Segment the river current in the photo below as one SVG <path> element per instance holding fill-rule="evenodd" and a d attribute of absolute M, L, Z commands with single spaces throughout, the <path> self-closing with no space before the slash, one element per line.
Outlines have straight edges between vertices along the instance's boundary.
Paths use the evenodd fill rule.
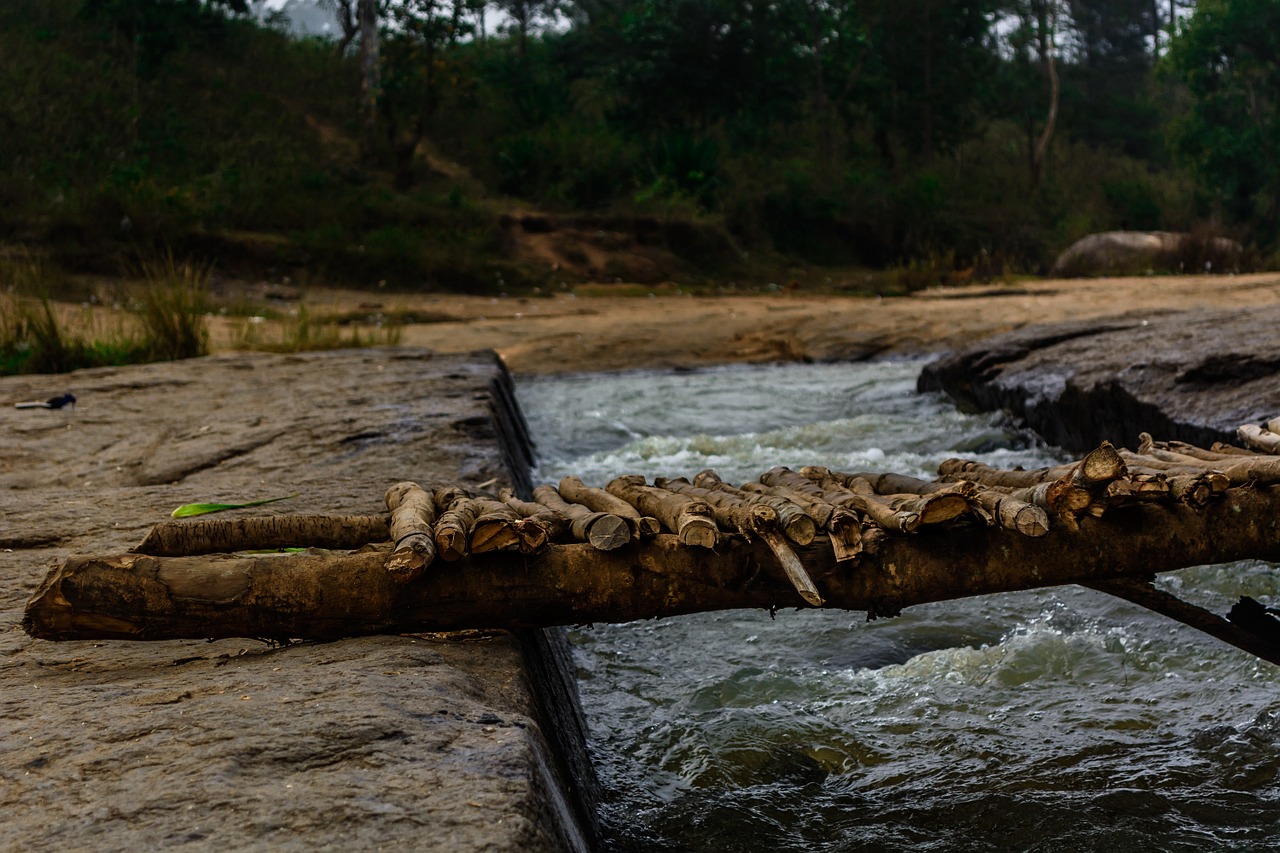
<path fill-rule="evenodd" d="M 867 623 L 862 613 L 826 611 L 737 611 L 578 629 L 571 632 L 593 757 L 605 792 L 601 815 L 610 849 L 717 851 L 1047 850 L 1066 851 L 1280 850 L 1280 671 L 1203 635 L 1098 592 L 1065 587 L 909 608 L 901 617 Z M 819 464 L 842 470 L 885 470 L 932 478 L 941 459 L 959 455 L 1006 467 L 1052 464 L 1065 456 L 1006 426 L 998 416 L 961 414 L 944 397 L 914 392 L 920 361 L 835 365 L 799 365 L 547 378 L 523 381 L 518 393 L 539 448 L 538 482 L 554 482 L 570 472 L 597 486 L 622 473 L 687 477 L 708 466 L 733 483 L 753 479 L 773 465 Z M 1280 575 L 1266 563 L 1241 563 L 1162 575 L 1165 588 L 1222 613 L 1242 593 L 1274 604 Z"/>

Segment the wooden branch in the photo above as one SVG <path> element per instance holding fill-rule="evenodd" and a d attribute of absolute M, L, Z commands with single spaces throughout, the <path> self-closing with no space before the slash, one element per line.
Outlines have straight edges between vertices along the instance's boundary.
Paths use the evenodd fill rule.
<path fill-rule="evenodd" d="M 735 529 L 748 540 L 759 538 L 770 549 L 788 580 L 805 601 L 819 607 L 824 601 L 805 569 L 786 540 L 778 513 L 769 504 L 748 502 L 726 492 L 696 488 L 681 478 L 672 480 L 658 480 L 665 488 L 685 494 L 703 496 L 711 506 L 717 522 L 730 529 Z"/>
<path fill-rule="evenodd" d="M 1250 623 L 1239 618 L 1237 607 L 1233 607 L 1230 619 L 1226 619 L 1156 588 L 1147 581 L 1139 578 L 1118 578 L 1093 581 L 1085 585 L 1131 602 L 1192 627 L 1271 663 L 1280 665 L 1280 643 L 1275 635 L 1274 618 L 1270 631 L 1261 631 L 1247 627 Z"/>
<path fill-rule="evenodd" d="M 1218 467 L 1213 463 L 1234 463 L 1240 461 L 1238 455 L 1217 450 L 1209 450 L 1179 441 L 1155 441 L 1149 433 L 1142 432 L 1139 437 L 1140 441 L 1137 453 L 1143 456 L 1156 456 L 1162 459 L 1164 453 L 1175 454 L 1177 460 L 1191 464 L 1190 459 L 1196 459 L 1202 466 L 1208 462 L 1210 467 Z"/>
<path fill-rule="evenodd" d="M 629 475 L 612 480 L 606 487 L 606 491 L 627 502 L 642 514 L 656 518 L 672 533 L 676 534 L 682 544 L 711 548 L 715 547 L 719 534 L 711 507 L 706 502 L 689 496 L 647 485 L 643 477 L 636 475 Z"/>
<path fill-rule="evenodd" d="M 483 498 L 456 497 L 438 517 L 434 532 L 435 543 L 440 557 L 449 562 L 460 560 L 470 553 L 470 536 L 477 519 L 484 510 Z M 440 501 L 440 493 L 438 489 L 437 494 L 437 506 L 441 506 Z"/>
<path fill-rule="evenodd" d="M 1125 476 L 1126 468 L 1122 452 L 1118 452 L 1109 442 L 1103 442 L 1099 447 L 1090 452 L 1079 462 L 1032 470 L 1009 470 L 997 469 L 980 462 L 955 458 L 946 460 L 939 465 L 941 479 L 949 481 L 968 479 L 985 485 L 1024 488 L 1065 480 L 1072 486 L 1096 496 L 1102 492 L 1110 482 Z"/>
<path fill-rule="evenodd" d="M 415 483 L 406 481 L 392 485 L 385 494 L 385 502 L 391 514 L 390 535 L 394 550 L 385 563 L 386 571 L 398 582 L 405 583 L 418 578 L 434 560 L 436 553 L 432 527 L 436 520 L 434 498 Z"/>
<path fill-rule="evenodd" d="M 1237 435 L 1247 447 L 1269 454 L 1280 454 L 1280 435 L 1265 428 L 1252 424 L 1244 424 L 1238 428 Z"/>
<path fill-rule="evenodd" d="M 626 520 L 615 515 L 593 511 L 582 505 L 565 501 L 552 485 L 543 485 L 533 489 L 534 500 L 553 511 L 571 519 L 570 531 L 576 541 L 588 543 L 598 550 L 606 551 L 619 548 L 631 541 L 632 531 Z"/>
<path fill-rule="evenodd" d="M 884 529 L 905 533 L 915 533 L 920 527 L 922 520 L 919 512 L 909 507 L 895 506 L 889 498 L 877 495 L 868 482 L 855 478 L 841 480 L 835 473 L 823 477 L 819 485 L 821 492 L 829 502 L 857 511 Z"/>
<path fill-rule="evenodd" d="M 771 494 L 767 488 L 757 483 L 745 483 L 740 487 L 735 487 L 719 480 L 714 471 L 704 470 L 694 477 L 694 486 L 728 494 L 740 501 L 750 504 L 761 504 L 769 507 L 777 513 L 779 522 L 787 538 L 798 545 L 804 546 L 810 544 L 816 536 L 817 528 L 827 522 L 825 518 L 820 520 L 804 507 L 791 500 Z"/>
<path fill-rule="evenodd" d="M 657 519 L 643 514 L 625 501 L 604 490 L 586 486 L 578 477 L 567 476 L 559 483 L 559 493 L 567 501 L 583 505 L 594 511 L 608 513 L 624 519 L 632 531 L 633 539 L 652 536 L 660 532 L 661 526 Z"/>
<path fill-rule="evenodd" d="M 1257 458 L 1266 455 L 1250 450 L 1221 442 L 1214 442 L 1209 449 L 1213 452 L 1225 455 Z"/>
<path fill-rule="evenodd" d="M 713 488 L 701 488 L 691 484 L 683 478 L 654 478 L 659 487 L 704 500 L 710 505 L 717 523 L 724 529 L 737 532 L 750 539 L 755 536 L 760 526 L 778 525 L 790 541 L 802 546 L 812 542 L 816 534 L 814 523 L 800 508 L 787 501 L 769 496 L 751 494 L 717 482 Z M 786 522 L 783 510 L 795 510 Z"/>
<path fill-rule="evenodd" d="M 1177 476 L 1196 478 L 1202 481 L 1216 494 L 1226 490 L 1234 481 L 1232 477 L 1216 465 L 1189 457 L 1181 459 L 1171 459 L 1167 457 L 1178 455 L 1153 450 L 1153 455 L 1140 455 L 1125 451 L 1121 451 L 1133 474 L 1160 475 L 1168 479 Z M 1240 468 L 1239 476 L 1244 476 L 1249 463 Z M 1241 479 L 1240 483 L 1248 482 L 1248 479 Z"/>
<path fill-rule="evenodd" d="M 773 553 L 788 580 L 803 599 L 809 604 L 815 607 L 821 607 L 825 602 L 806 569 L 788 543 L 778 526 L 771 525 L 759 528 L 758 532 L 761 538 Z"/>
<path fill-rule="evenodd" d="M 134 555 L 70 558 L 48 576 L 27 607 L 24 628 L 34 636 L 50 639 L 153 639 L 217 637 L 328 638 L 371 633 L 529 627 L 632 620 L 720 609 L 786 607 L 804 604 L 765 543 L 727 539 L 716 550 L 681 547 L 674 536 L 665 536 L 605 553 L 584 545 L 552 546 L 536 557 L 499 553 L 439 564 L 413 584 L 398 585 L 382 568 L 385 554 L 170 558 Z M 1253 558 L 1280 562 L 1280 487 L 1233 488 L 1200 511 L 1182 504 L 1138 504 L 1100 519 L 1085 516 L 1075 531 L 1058 526 L 1036 539 L 996 527 L 959 527 L 937 536 L 886 536 L 860 554 L 857 572 L 836 564 L 824 539 L 795 553 L 829 606 L 889 616 L 910 605 L 1006 591 L 1149 575 L 1153 565 L 1165 570 Z"/>
<path fill-rule="evenodd" d="M 826 530 L 831 523 L 831 517 L 840 508 L 823 500 L 822 496 L 803 492 L 795 492 L 790 489 L 776 485 L 766 485 L 762 483 L 742 483 L 742 491 L 751 494 L 765 494 L 793 503 L 812 519 L 818 530 Z"/>
<path fill-rule="evenodd" d="M 470 529 L 469 549 L 471 553 L 478 554 L 496 551 L 526 550 L 532 545 L 532 550 L 537 550 L 537 542 L 531 543 L 530 538 L 522 528 L 523 518 L 514 509 L 502 502 L 489 499 L 476 499 L 475 504 L 475 520 Z M 545 544 L 544 536 L 541 544 Z"/>
<path fill-rule="evenodd" d="M 501 489 L 498 497 L 520 515 L 525 523 L 520 528 L 522 539 L 521 551 L 526 554 L 535 553 L 548 543 L 568 541 L 572 534 L 572 520 L 567 516 L 538 503 L 520 500 L 511 489 Z"/>
<path fill-rule="evenodd" d="M 219 519 L 205 519 L 161 522 L 155 525 L 134 550 L 139 553 L 157 556 L 176 556 L 296 547 L 311 547 L 338 550 L 354 549 L 372 542 L 386 541 L 389 535 L 387 521 L 383 516 L 354 515 L 282 515 Z"/>
<path fill-rule="evenodd" d="M 1013 496 L 989 490 L 979 490 L 972 499 L 985 511 L 989 514 L 1000 527 L 1031 537 L 1041 537 L 1049 532 L 1049 517 L 1043 509 Z"/>

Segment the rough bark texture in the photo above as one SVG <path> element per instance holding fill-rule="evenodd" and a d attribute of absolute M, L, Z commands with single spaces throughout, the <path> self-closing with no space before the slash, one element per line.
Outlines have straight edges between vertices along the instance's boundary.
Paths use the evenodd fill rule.
<path fill-rule="evenodd" d="M 634 506 L 644 514 L 659 519 L 669 532 L 676 534 L 682 544 L 711 548 L 717 544 L 718 530 L 710 505 L 692 497 L 646 485 L 642 476 L 626 476 L 614 480 L 607 485 L 606 490 Z"/>
<path fill-rule="evenodd" d="M 224 553 L 245 550 L 310 547 L 340 550 L 356 549 L 368 543 L 385 541 L 388 537 L 388 525 L 384 516 L 370 515 L 355 516 L 341 515 L 278 515 L 157 522 L 135 549 L 140 553 L 156 556 L 182 556 L 209 553 Z"/>
<path fill-rule="evenodd" d="M 554 512 L 564 515 L 571 519 L 571 532 L 576 541 L 585 542 L 600 550 L 612 550 L 627 544 L 632 538 L 632 529 L 626 519 L 607 513 L 593 511 L 582 505 L 565 501 L 553 486 L 543 485 L 535 488 L 532 493 L 536 501 Z"/>
<path fill-rule="evenodd" d="M 385 502 L 391 514 L 389 536 L 393 549 L 385 565 L 386 570 L 397 582 L 406 583 L 421 575 L 435 558 L 436 550 L 431 531 L 437 517 L 433 497 L 415 483 L 405 481 L 389 487 L 385 496 Z"/>
<path fill-rule="evenodd" d="M 138 555 L 73 558 L 51 573 L 28 607 L 26 629 L 46 638 L 140 638 L 244 636 L 333 638 L 350 634 L 490 627 L 510 628 L 640 619 L 717 609 L 800 606 L 804 603 L 765 544 L 730 540 L 714 551 L 681 546 L 674 536 L 666 536 L 607 553 L 581 545 L 556 546 L 533 560 L 495 554 L 441 567 L 410 586 L 397 585 L 378 570 L 380 555 L 195 558 L 157 558 Z M 1235 488 L 1199 511 L 1178 503 L 1134 505 L 1104 519 L 1083 518 L 1075 531 L 1060 526 L 1035 539 L 996 527 L 972 527 L 884 538 L 874 554 L 861 554 L 855 571 L 838 564 L 823 540 L 797 554 L 829 606 L 891 616 L 909 605 L 996 592 L 1150 575 L 1152 565 L 1165 570 L 1251 558 L 1280 560 L 1280 487 Z"/>
<path fill-rule="evenodd" d="M 232 502 L 261 492 L 264 481 L 299 496 L 286 509 L 301 514 L 383 513 L 385 488 L 406 477 L 477 484 L 505 475 L 488 387 L 498 368 L 491 354 L 443 356 L 402 348 L 284 355 L 234 355 L 61 375 L 0 377 L 0 617 L 10 628 L 0 638 L 0 849 L 39 853 L 75 850 L 309 850 L 540 851 L 588 848 L 590 809 L 573 818 L 574 787 L 591 788 L 589 764 L 564 769 L 548 740 L 574 731 L 572 666 L 565 667 L 562 633 L 383 636 L 274 648 L 252 641 L 51 644 L 18 631 L 23 606 L 50 564 L 78 553 L 125 552 L 177 505 L 194 501 Z M 79 398 L 75 411 L 20 411 L 7 404 L 69 390 Z M 531 690 L 533 685 L 558 691 L 554 702 Z"/>
<path fill-rule="evenodd" d="M 1103 321 L 1090 321 L 1034 326 L 968 346 L 925 367 L 920 379 L 920 389 L 946 391 L 963 407 L 982 410 L 1005 409 L 1042 435 L 1050 443 L 1081 452 L 1108 440 L 1119 446 L 1134 446 L 1139 427 L 1162 437 L 1207 447 L 1216 442 L 1235 443 L 1237 426 L 1275 418 L 1280 394 L 1280 305 L 1241 311 L 1205 311 L 1143 315 Z"/>

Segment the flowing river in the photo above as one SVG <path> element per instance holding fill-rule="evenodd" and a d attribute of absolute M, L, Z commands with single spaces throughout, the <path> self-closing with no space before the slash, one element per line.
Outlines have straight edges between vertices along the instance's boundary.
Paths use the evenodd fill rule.
<path fill-rule="evenodd" d="M 584 627 L 572 632 L 592 752 L 606 795 L 601 811 L 610 849 L 717 851 L 993 850 L 1120 851 L 1280 850 L 1280 670 L 1182 626 L 1100 593 L 1067 587 L 913 607 L 897 618 L 867 623 L 861 613 L 826 611 L 726 612 L 627 624 Z M 776 465 L 819 464 L 842 470 L 885 470 L 932 478 L 941 459 L 959 455 L 1006 467 L 1049 465 L 1066 457 L 1006 427 L 998 416 L 961 414 L 943 397 L 914 393 L 920 361 L 755 367 L 676 373 L 636 373 L 525 380 L 519 395 L 540 451 L 536 482 L 554 482 L 570 472 L 597 486 L 622 473 L 687 477 L 708 466 L 735 484 Z M 1222 613 L 1242 593 L 1273 604 L 1278 574 L 1264 563 L 1189 569 L 1163 578 L 1164 587 Z"/>

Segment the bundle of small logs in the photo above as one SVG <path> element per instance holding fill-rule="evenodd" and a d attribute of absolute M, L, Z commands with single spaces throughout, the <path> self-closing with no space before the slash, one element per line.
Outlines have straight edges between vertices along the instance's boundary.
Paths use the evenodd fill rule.
<path fill-rule="evenodd" d="M 572 476 L 535 488 L 527 501 L 506 489 L 493 494 L 459 484 L 427 488 L 412 482 L 396 483 L 385 492 L 389 516 L 290 516 L 157 524 L 135 552 L 162 557 L 290 547 L 356 549 L 361 567 L 373 559 L 397 588 L 430 582 L 449 563 L 477 570 L 494 554 L 515 565 L 554 572 L 556 566 L 598 565 L 601 588 L 584 594 L 598 600 L 592 607 L 543 601 L 555 590 L 518 591 L 551 613 L 581 613 L 582 619 L 528 618 L 529 624 L 644 616 L 729 606 L 752 606 L 756 598 L 687 590 L 702 565 L 706 583 L 715 583 L 718 565 L 728 573 L 746 553 L 754 581 L 765 567 L 809 605 L 821 606 L 836 593 L 834 606 L 861 606 L 874 615 L 890 615 L 906 603 L 1064 582 L 1086 583 L 1181 619 L 1144 579 L 1154 570 L 1100 565 L 1107 547 L 1125 547 L 1114 525 L 1093 528 L 1086 547 L 1080 526 L 1116 517 L 1129 527 L 1134 548 L 1153 547 L 1142 538 L 1160 542 L 1161 528 L 1199 538 L 1199 549 L 1181 544 L 1177 559 L 1274 558 L 1280 547 L 1273 520 L 1269 529 L 1231 535 L 1222 519 L 1280 504 L 1280 422 L 1240 427 L 1243 448 L 1219 444 L 1208 449 L 1141 436 L 1136 453 L 1104 443 L 1077 462 L 1034 470 L 1001 470 L 967 459 L 947 459 L 933 482 L 893 473 L 841 472 L 821 467 L 773 468 L 754 482 L 732 485 L 708 469 L 689 479 L 622 476 L 597 489 Z M 628 593 L 609 590 L 630 572 L 639 589 L 642 568 L 667 577 L 663 603 L 624 601 Z M 28 610 L 27 628 L 38 634 L 38 616 L 61 613 L 37 595 Z M 947 561 L 971 561 L 976 579 L 942 577 L 954 569 Z M 1090 547 L 1097 551 L 1092 564 L 1081 564 Z M 43 636 L 66 635 L 65 625 Z M 503 616 L 490 624 L 520 622 Z M 1167 555 L 1151 554 L 1169 568 Z"/>

